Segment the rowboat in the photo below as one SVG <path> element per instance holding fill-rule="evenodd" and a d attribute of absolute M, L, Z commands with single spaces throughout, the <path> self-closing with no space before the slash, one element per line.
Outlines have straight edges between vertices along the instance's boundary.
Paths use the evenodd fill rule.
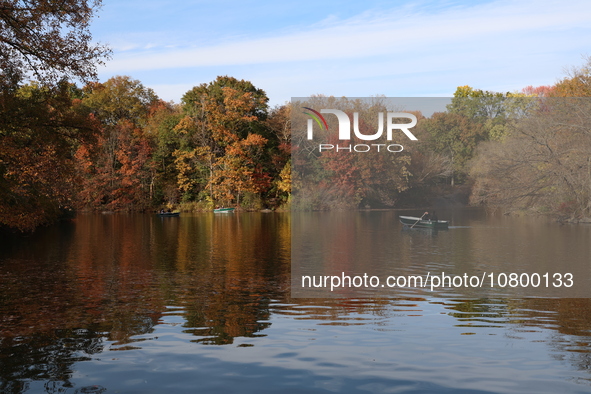
<path fill-rule="evenodd" d="M 160 212 L 157 214 L 161 217 L 176 217 L 180 216 L 180 212 Z"/>
<path fill-rule="evenodd" d="M 439 220 L 425 220 L 419 217 L 405 216 L 399 216 L 399 219 L 402 224 L 406 226 L 410 226 L 414 228 L 422 228 L 443 229 L 447 229 L 449 225 L 449 221 Z"/>
<path fill-rule="evenodd" d="M 236 208 L 216 208 L 215 210 L 214 208 L 214 213 L 233 213 L 235 209 Z"/>

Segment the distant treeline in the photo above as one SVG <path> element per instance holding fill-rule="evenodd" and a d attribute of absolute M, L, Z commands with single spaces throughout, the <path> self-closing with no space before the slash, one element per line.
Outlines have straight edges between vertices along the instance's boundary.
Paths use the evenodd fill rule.
<path fill-rule="evenodd" d="M 103 83 L 91 82 L 81 88 L 69 82 L 23 84 L 1 90 L 0 102 L 0 224 L 21 230 L 31 230 L 73 210 L 143 211 L 166 207 L 175 209 L 208 210 L 221 205 L 253 209 L 289 207 L 292 178 L 290 104 L 269 108 L 265 92 L 246 81 L 224 76 L 197 86 L 185 93 L 179 104 L 165 102 L 139 81 L 119 75 Z M 548 213 L 572 219 L 591 215 L 591 109 L 586 100 L 566 100 L 561 97 L 589 97 L 591 83 L 590 62 L 553 86 L 525 89 L 519 93 L 495 93 L 464 86 L 458 88 L 447 110 L 426 118 L 417 112 L 419 143 L 383 165 L 387 176 L 373 179 L 362 160 L 374 160 L 368 155 L 355 155 L 346 160 L 326 160 L 332 153 L 316 157 L 314 178 L 318 183 L 340 188 L 348 193 L 347 205 L 328 199 L 319 209 L 367 207 L 398 207 L 402 204 L 426 204 L 431 195 L 452 192 L 457 185 L 472 188 L 471 201 L 476 204 Z"/>
<path fill-rule="evenodd" d="M 0 227 L 28 231 L 77 210 L 142 211 L 164 207 L 206 211 L 220 205 L 252 209 L 289 207 L 292 183 L 299 188 L 302 174 L 292 170 L 291 153 L 291 104 L 269 108 L 266 93 L 249 82 L 225 76 L 187 91 L 179 104 L 165 102 L 138 81 L 123 75 L 98 84 L 96 66 L 109 59 L 111 49 L 93 42 L 89 24 L 102 1 L 66 0 L 43 2 L 9 1 L 0 14 Z M 331 160 L 331 152 L 321 155 L 310 155 L 304 169 L 308 183 L 315 186 L 307 191 L 304 209 L 322 209 L 414 205 L 429 204 L 429 197 L 455 191 L 457 185 L 472 191 L 471 203 L 513 210 L 528 210 L 571 220 L 591 216 L 591 108 L 583 98 L 591 96 L 591 58 L 582 68 L 575 68 L 554 86 L 528 87 L 517 93 L 497 93 L 459 86 L 447 110 L 426 118 L 417 112 L 419 143 L 395 156 L 355 155 L 343 160 Z M 73 84 L 72 80 L 83 81 L 83 88 Z"/>
<path fill-rule="evenodd" d="M 179 204 L 193 204 L 192 209 L 212 209 L 215 205 L 241 206 L 247 209 L 275 208 L 287 201 L 289 186 L 285 169 L 290 157 L 289 124 L 289 110 L 287 106 L 269 110 L 265 93 L 248 82 L 229 77 L 219 77 L 215 81 L 195 87 L 184 95 L 180 104 L 167 103 L 158 98 L 154 92 L 136 80 L 119 76 L 102 83 L 90 83 L 81 88 L 65 81 L 52 86 L 31 83 L 21 86 L 13 92 L 5 92 L 2 98 L 2 121 L 0 156 L 0 220 L 3 224 L 25 230 L 53 219 L 63 211 L 76 209 L 141 211 L 163 206 L 178 208 Z"/>
<path fill-rule="evenodd" d="M 591 90 L 591 59 L 553 86 L 527 87 L 520 92 L 502 93 L 478 90 L 467 86 L 458 87 L 446 109 L 426 117 L 408 107 L 418 120 L 411 132 L 419 139 L 404 145 L 404 151 L 394 154 L 385 154 L 373 149 L 361 154 L 344 154 L 332 148 L 321 152 L 317 142 L 309 141 L 305 135 L 294 133 L 292 162 L 293 208 L 319 210 L 388 207 L 414 207 L 430 205 L 436 197 L 467 195 L 471 204 L 512 212 L 524 212 L 550 214 L 561 220 L 577 220 L 591 217 Z M 377 114 L 386 113 L 388 100 L 377 97 L 366 100 L 316 96 L 296 105 L 305 108 L 338 108 L 351 118 L 362 135 L 375 135 Z M 335 123 L 326 128 L 318 127 L 315 133 L 330 147 L 340 143 L 334 130 L 338 127 Z M 292 117 L 294 130 L 305 134 L 307 116 Z M 383 136 L 370 142 L 384 146 L 390 142 Z M 353 135 L 349 143 L 353 145 L 368 143 Z M 328 122 L 337 120 L 331 115 Z"/>

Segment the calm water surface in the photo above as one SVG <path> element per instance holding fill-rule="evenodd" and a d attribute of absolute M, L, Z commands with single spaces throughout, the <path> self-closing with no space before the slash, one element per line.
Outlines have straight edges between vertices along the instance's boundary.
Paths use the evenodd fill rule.
<path fill-rule="evenodd" d="M 290 298 L 291 214 L 186 214 L 179 218 L 159 218 L 154 215 L 80 215 L 76 220 L 42 230 L 29 237 L 5 237 L 0 242 L 0 391 L 4 393 L 70 393 L 319 392 L 591 392 L 591 302 L 589 298 L 534 298 L 464 294 L 456 291 L 422 292 L 404 288 L 387 294 L 341 294 L 340 298 Z M 575 260 L 590 265 L 591 226 L 561 226 L 541 219 L 489 216 L 479 211 L 439 212 L 439 216 L 453 218 L 452 229 L 438 234 L 403 231 L 393 224 L 400 211 L 342 213 L 344 220 L 383 222 L 389 245 L 400 252 L 399 268 L 410 272 L 422 263 L 429 262 L 429 270 L 491 266 L 496 258 L 513 267 L 527 260 Z M 337 238 L 341 244 L 324 261 L 330 268 L 360 270 L 354 251 L 364 246 L 361 240 L 348 238 L 345 230 Z"/>

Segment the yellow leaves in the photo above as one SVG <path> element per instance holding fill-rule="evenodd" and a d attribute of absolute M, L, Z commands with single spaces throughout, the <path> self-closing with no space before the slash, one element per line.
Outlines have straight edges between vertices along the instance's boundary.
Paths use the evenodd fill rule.
<path fill-rule="evenodd" d="M 186 192 L 190 190 L 194 187 L 195 183 L 191 176 L 193 172 L 193 168 L 192 163 L 195 158 L 195 151 L 186 151 L 176 150 L 172 153 L 175 158 L 174 162 L 177 170 L 178 171 L 177 180 L 178 187 L 182 192 Z"/>
<path fill-rule="evenodd" d="M 244 128 L 246 123 L 258 121 L 258 119 L 255 113 L 258 104 L 251 92 L 244 92 L 227 86 L 222 88 L 222 94 L 223 96 L 221 104 L 215 97 L 208 97 L 205 103 L 205 107 L 213 136 L 215 140 L 223 145 L 234 143 L 240 139 L 239 131 Z"/>
<path fill-rule="evenodd" d="M 256 105 L 252 92 L 242 92 L 230 87 L 222 88 L 224 96 L 223 102 L 224 102 L 226 112 L 232 115 L 233 117 L 242 121 L 248 122 L 257 120 L 256 116 L 247 114 L 254 112 Z"/>
<path fill-rule="evenodd" d="M 256 134 L 249 134 L 245 139 L 237 141 L 232 144 L 227 146 L 225 156 L 218 158 L 215 165 L 216 169 L 210 180 L 209 186 L 211 187 L 215 198 L 223 201 L 227 203 L 234 201 L 239 202 L 240 196 L 246 192 L 259 193 L 270 185 L 270 180 L 268 175 L 261 170 L 259 162 L 260 156 L 268 139 Z"/>
<path fill-rule="evenodd" d="M 158 98 L 152 89 L 144 87 L 139 80 L 134 80 L 127 76 L 117 76 L 111 78 L 104 83 L 91 85 L 86 88 L 87 93 L 83 101 L 87 106 L 97 113 L 99 118 L 106 124 L 112 126 L 125 119 L 139 125 L 144 125 L 149 114 L 151 106 L 157 104 Z"/>
<path fill-rule="evenodd" d="M 177 178 L 177 184 L 180 191 L 185 192 L 190 192 L 199 184 L 199 180 L 196 175 L 200 168 L 207 167 L 209 163 L 213 160 L 213 155 L 209 147 L 198 147 L 192 150 L 182 150 L 178 149 L 173 152 L 173 156 L 175 157 L 174 164 L 178 173 Z"/>
<path fill-rule="evenodd" d="M 174 127 L 174 131 L 180 134 L 184 134 L 185 135 L 189 134 L 195 130 L 197 126 L 193 118 L 189 117 L 190 116 L 186 116 L 180 120 L 178 124 Z"/>
<path fill-rule="evenodd" d="M 289 160 L 283 168 L 279 175 L 279 179 L 277 182 L 277 189 L 282 192 L 291 193 L 291 186 L 292 182 L 291 177 L 291 160 L 290 162 Z"/>
<path fill-rule="evenodd" d="M 567 77 L 563 79 L 556 84 L 551 92 L 550 96 L 557 97 L 591 97 L 591 56 L 584 57 L 586 63 L 582 66 L 577 68 L 575 67 L 569 70 Z"/>
<path fill-rule="evenodd" d="M 267 142 L 267 139 L 257 134 L 249 134 L 246 139 L 241 140 L 237 141 L 230 145 L 226 146 L 226 156 L 241 156 L 250 163 L 254 162 L 262 153 L 264 147 Z"/>
<path fill-rule="evenodd" d="M 475 91 L 473 88 L 468 85 L 463 85 L 465 86 L 461 86 L 457 87 L 456 92 L 454 92 L 454 97 L 469 97 L 473 95 Z"/>
<path fill-rule="evenodd" d="M 245 140 L 241 141 L 242 146 L 256 147 L 260 147 L 264 146 L 267 142 L 267 139 L 258 134 L 251 134 L 253 133 L 249 134 Z"/>

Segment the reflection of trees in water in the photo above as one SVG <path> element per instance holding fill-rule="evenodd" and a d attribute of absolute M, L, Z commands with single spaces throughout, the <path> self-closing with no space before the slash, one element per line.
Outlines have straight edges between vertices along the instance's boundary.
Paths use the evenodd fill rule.
<path fill-rule="evenodd" d="M 453 310 L 449 314 L 462 322 L 459 326 L 476 327 L 473 322 L 478 322 L 480 327 L 506 327 L 528 332 L 527 328 L 537 328 L 547 330 L 552 334 L 548 337 L 547 343 L 555 351 L 549 354 L 556 359 L 567 361 L 579 370 L 591 372 L 591 299 L 556 299 L 533 298 L 529 299 L 484 299 L 462 300 L 448 300 L 442 303 L 448 309 Z"/>
<path fill-rule="evenodd" d="M 107 346 L 106 341 L 116 341 L 115 345 L 128 342 L 135 335 L 151 332 L 160 316 L 160 306 L 153 303 L 155 293 L 140 283 L 148 284 L 150 280 L 149 275 L 137 275 L 128 270 L 123 270 L 101 259 L 108 251 L 104 244 L 91 242 L 93 234 L 85 234 L 84 227 L 70 225 L 53 227 L 25 239 L 13 239 L 8 255 L 0 256 L 0 287 L 0 364 L 1 392 L 14 393 L 26 391 L 30 380 L 45 381 L 45 392 L 63 392 L 72 385 L 71 381 L 75 363 L 92 359 L 92 355 L 103 352 Z M 75 392 L 102 392 L 105 388 L 93 387 L 79 388 Z"/>
<path fill-rule="evenodd" d="M 154 327 L 163 317 L 167 306 L 184 306 L 185 329 L 200 338 L 195 341 L 206 344 L 230 344 L 236 336 L 252 336 L 270 326 L 269 302 L 273 299 L 283 299 L 288 290 L 289 266 L 289 222 L 286 215 L 213 217 L 204 215 L 193 221 L 164 221 L 144 215 L 96 215 L 80 218 L 74 225 L 56 226 L 50 231 L 42 231 L 24 240 L 15 239 L 10 248 L 3 249 L 0 258 L 0 364 L 1 392 L 25 392 L 31 380 L 45 381 L 46 392 L 62 392 L 72 385 L 71 381 L 76 362 L 90 360 L 92 355 L 108 350 L 127 350 L 136 348 L 145 339 L 133 337 L 152 332 Z M 101 392 L 101 387 L 78 388 L 77 392 Z"/>
<path fill-rule="evenodd" d="M 85 306 L 76 296 L 51 294 L 48 298 L 57 305 L 49 305 L 43 297 L 36 306 L 30 298 L 26 306 L 13 299 L 12 305 L 2 305 L 0 319 L 4 322 L 8 321 L 7 316 L 14 317 L 7 325 L 3 324 L 0 336 L 0 392 L 17 393 L 26 391 L 29 380 L 37 380 L 46 381 L 46 392 L 63 392 L 64 388 L 72 387 L 70 380 L 77 362 L 90 360 L 91 356 L 103 352 L 107 347 L 106 341 L 117 341 L 113 345 L 128 343 L 134 335 L 151 332 L 159 317 L 144 314 L 130 313 L 116 307 L 108 311 L 84 310 Z M 28 315 L 27 311 L 38 311 L 44 308 L 49 309 L 36 315 Z M 101 392 L 99 388 L 91 388 L 81 392 Z M 18 318 L 14 318 L 22 310 L 26 312 Z M 68 307 L 69 302 L 73 303 Z"/>
<path fill-rule="evenodd" d="M 73 387 L 70 381 L 73 371 L 73 364 L 80 361 L 90 360 L 89 356 L 104 351 L 103 334 L 99 331 L 84 329 L 59 329 L 49 333 L 23 337 L 3 337 L 0 343 L 0 392 L 5 393 L 20 393 L 26 391 L 29 387 L 27 380 L 47 380 L 46 392 L 63 392 L 64 388 Z"/>
<path fill-rule="evenodd" d="M 549 345 L 556 351 L 550 355 L 560 360 L 566 360 L 578 369 L 591 372 L 591 299 L 584 298 L 568 299 L 547 299 L 538 298 L 532 299 L 519 300 L 516 304 L 518 312 L 522 317 L 522 326 L 527 327 L 538 327 L 553 330 L 554 332 L 549 341 Z"/>
<path fill-rule="evenodd" d="M 169 293 L 173 303 L 184 307 L 185 331 L 199 337 L 194 341 L 204 344 L 232 344 L 235 337 L 251 337 L 270 326 L 270 314 L 269 307 L 271 300 L 284 299 L 288 290 L 289 278 L 289 260 L 290 224 L 288 215 L 247 215 L 218 216 L 202 216 L 198 223 L 198 229 L 179 227 L 178 246 L 174 249 L 170 241 L 167 246 L 176 250 L 176 269 Z M 198 243 L 193 241 L 196 230 L 201 233 Z M 188 222 L 189 227 L 196 222 Z"/>
<path fill-rule="evenodd" d="M 441 303 L 446 309 L 450 310 L 449 315 L 454 317 L 459 320 L 462 324 L 456 326 L 464 326 L 475 327 L 474 322 L 477 322 L 479 327 L 499 327 L 508 323 L 515 323 L 514 318 L 511 313 L 507 300 L 501 299 L 495 299 L 482 298 L 478 299 L 467 299 L 447 300 Z"/>
<path fill-rule="evenodd" d="M 272 323 L 266 322 L 270 318 L 269 307 L 269 298 L 254 295 L 245 291 L 240 296 L 236 293 L 216 294 L 209 298 L 205 304 L 197 302 L 188 307 L 185 316 L 186 320 L 184 332 L 190 333 L 201 338 L 194 341 L 204 344 L 224 345 L 233 343 L 234 337 L 254 337 L 257 332 L 269 327 Z"/>
<path fill-rule="evenodd" d="M 421 311 L 421 303 L 428 301 L 424 298 L 418 297 L 399 297 L 397 298 L 359 298 L 353 299 L 343 298 L 329 299 L 309 298 L 285 299 L 286 304 L 278 308 L 271 308 L 272 314 L 291 316 L 295 319 L 302 320 L 315 320 L 322 321 L 321 325 L 337 325 L 341 326 L 371 324 L 375 324 L 379 320 L 384 320 L 393 316 Z"/>
<path fill-rule="evenodd" d="M 581 369 L 589 369 L 589 348 L 591 324 L 591 302 L 587 300 L 562 300 L 438 299 L 402 294 L 397 298 L 290 299 L 289 295 L 290 273 L 290 215 L 242 215 L 220 216 L 209 215 L 163 220 L 145 215 L 113 215 L 82 218 L 60 238 L 58 230 L 27 240 L 22 248 L 15 245 L 0 258 L 0 364 L 1 392 L 24 392 L 30 380 L 46 381 L 46 392 L 62 392 L 71 385 L 76 362 L 87 360 L 106 350 L 125 350 L 141 347 L 141 343 L 157 324 L 165 324 L 167 313 L 182 315 L 182 330 L 193 335 L 193 341 L 201 344 L 222 345 L 234 343 L 234 338 L 263 336 L 272 315 L 284 315 L 296 319 L 317 320 L 318 324 L 345 325 L 371 324 L 379 326 L 381 322 L 398 315 L 420 314 L 428 303 L 437 303 L 458 321 L 458 325 L 478 322 L 478 327 L 507 326 L 539 326 L 557 333 L 556 340 L 550 338 L 557 354 L 572 358 L 571 362 Z M 343 240 L 341 247 L 330 255 L 331 268 L 341 270 L 357 269 L 352 245 L 357 241 L 343 230 L 335 234 Z M 412 249 L 401 247 L 402 267 L 412 266 Z M 100 387 L 83 389 L 89 392 L 100 392 Z M 344 251 L 347 258 L 341 260 L 339 252 Z"/>

